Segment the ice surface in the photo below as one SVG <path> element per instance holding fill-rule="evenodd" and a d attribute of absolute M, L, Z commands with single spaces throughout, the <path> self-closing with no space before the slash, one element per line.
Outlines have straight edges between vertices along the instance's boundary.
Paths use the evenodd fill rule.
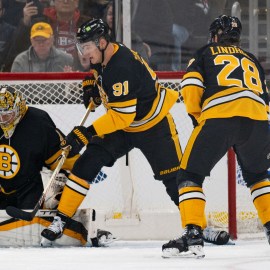
<path fill-rule="evenodd" d="M 11 270 L 21 268 L 27 270 L 92 270 L 104 269 L 109 270 L 126 270 L 133 269 L 144 270 L 171 269 L 179 269 L 183 270 L 190 269 L 210 269 L 251 270 L 259 270 L 270 269 L 270 247 L 265 239 L 262 240 L 252 240 L 246 241 L 242 240 L 236 241 L 236 245 L 221 246 L 207 245 L 205 247 L 206 256 L 204 259 L 186 258 L 179 258 L 165 259 L 161 257 L 161 245 L 167 241 L 118 241 L 106 248 L 73 247 L 63 248 L 0 248 L 0 269 Z"/>

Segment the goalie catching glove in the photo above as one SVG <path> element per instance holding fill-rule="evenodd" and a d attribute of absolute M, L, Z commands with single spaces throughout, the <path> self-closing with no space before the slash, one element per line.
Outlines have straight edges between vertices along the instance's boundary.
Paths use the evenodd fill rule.
<path fill-rule="evenodd" d="M 73 153 L 74 153 L 78 154 L 84 146 L 85 146 L 90 142 L 93 135 L 96 135 L 96 133 L 92 125 L 91 127 L 87 128 L 83 126 L 77 126 L 73 128 L 73 129 L 66 137 L 61 143 L 61 148 L 64 149 L 65 149 L 70 146 Z"/>
<path fill-rule="evenodd" d="M 95 107 L 97 107 L 102 103 L 101 100 L 98 88 L 96 84 L 96 80 L 92 77 L 88 76 L 86 76 L 82 83 L 83 91 L 83 99 L 84 105 L 87 109 L 91 101 L 94 103 Z"/>

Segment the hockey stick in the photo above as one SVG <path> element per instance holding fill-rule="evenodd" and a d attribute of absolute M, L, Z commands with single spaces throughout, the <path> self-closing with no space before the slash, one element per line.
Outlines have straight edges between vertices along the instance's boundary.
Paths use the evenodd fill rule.
<path fill-rule="evenodd" d="M 61 154 L 59 162 L 52 175 L 43 191 L 43 192 L 39 200 L 36 204 L 34 208 L 31 212 L 28 212 L 13 206 L 8 206 L 6 209 L 7 214 L 12 217 L 15 218 L 28 221 L 32 221 L 38 211 L 42 205 L 45 199 L 47 192 L 51 187 L 57 175 L 61 169 L 67 157 L 70 150 L 69 146 L 68 148 L 63 150 Z M 91 112 L 92 105 L 91 102 L 88 108 L 79 125 L 83 125 Z"/>

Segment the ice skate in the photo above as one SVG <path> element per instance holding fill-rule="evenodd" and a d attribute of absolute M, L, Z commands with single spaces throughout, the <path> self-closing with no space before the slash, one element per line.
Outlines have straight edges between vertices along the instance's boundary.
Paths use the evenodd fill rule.
<path fill-rule="evenodd" d="M 61 216 L 57 215 L 58 216 L 55 216 L 53 221 L 48 228 L 44 229 L 41 233 L 41 235 L 44 239 L 45 238 L 50 241 L 54 241 L 62 236 L 64 228 L 65 228 L 66 222 L 61 219 Z M 44 240 L 40 241 L 43 242 L 47 242 Z"/>
<path fill-rule="evenodd" d="M 178 257 L 183 257 L 190 256 L 190 255 L 196 258 L 203 258 L 205 255 L 203 249 L 204 243 L 203 241 L 202 230 L 200 226 L 190 224 L 186 226 L 184 232 L 180 238 L 172 240 L 162 246 L 163 257 L 165 258 Z"/>

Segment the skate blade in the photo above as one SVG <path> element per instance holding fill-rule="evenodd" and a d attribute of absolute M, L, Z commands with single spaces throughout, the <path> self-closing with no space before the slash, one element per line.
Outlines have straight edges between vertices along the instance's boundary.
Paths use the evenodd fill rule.
<path fill-rule="evenodd" d="M 162 258 L 193 258 L 195 257 L 194 254 L 189 251 L 183 252 L 178 252 L 180 251 L 176 248 L 171 248 L 167 249 L 164 249 L 162 252 Z"/>
<path fill-rule="evenodd" d="M 205 257 L 205 254 L 203 250 L 203 246 L 199 245 L 195 245 L 193 246 L 189 246 L 189 251 L 196 257 L 194 258 L 200 259 Z"/>
<path fill-rule="evenodd" d="M 53 246 L 53 242 L 43 237 L 42 238 L 40 244 L 41 247 L 52 247 Z"/>

